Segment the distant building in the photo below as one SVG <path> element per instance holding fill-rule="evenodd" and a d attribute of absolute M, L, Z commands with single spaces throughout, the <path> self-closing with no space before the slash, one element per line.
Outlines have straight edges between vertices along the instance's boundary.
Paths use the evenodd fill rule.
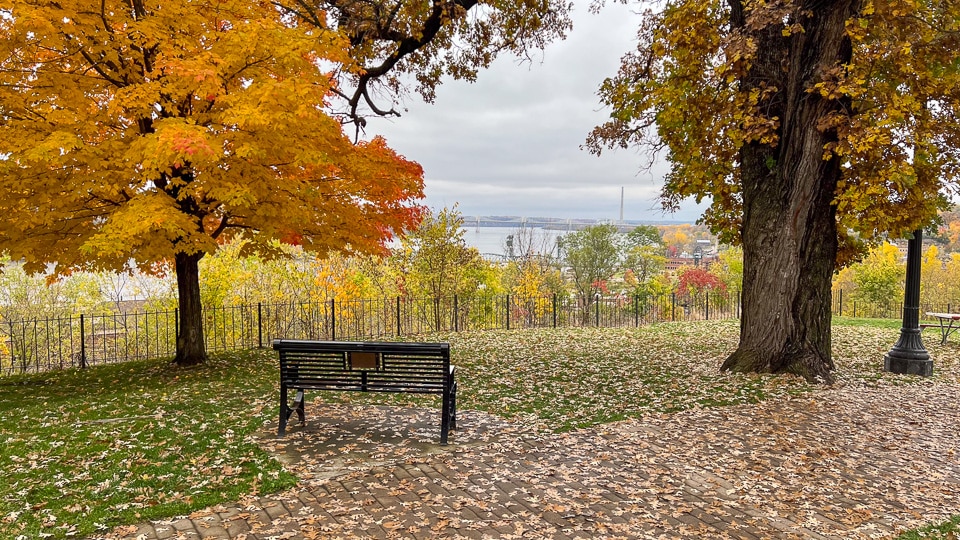
<path fill-rule="evenodd" d="M 692 255 L 684 253 L 677 257 L 668 257 L 665 264 L 665 268 L 667 271 L 674 272 L 685 266 L 698 266 L 696 258 Z M 699 262 L 699 266 L 706 269 L 719 260 L 719 257 L 713 254 L 706 254 Z"/>

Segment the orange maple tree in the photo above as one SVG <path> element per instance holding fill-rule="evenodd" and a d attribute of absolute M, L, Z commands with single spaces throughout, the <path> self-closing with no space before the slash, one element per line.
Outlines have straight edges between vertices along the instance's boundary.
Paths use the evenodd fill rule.
<path fill-rule="evenodd" d="M 394 232 L 417 225 L 423 188 L 422 167 L 393 152 L 381 138 L 355 145 L 344 134 L 340 122 L 327 112 L 326 100 L 336 91 L 330 71 L 359 70 L 348 53 L 349 42 L 336 31 L 292 25 L 271 2 L 235 0 L 207 1 L 71 0 L 55 3 L 15 0 L 0 9 L 0 247 L 32 271 L 123 270 L 132 261 L 143 270 L 152 270 L 158 261 L 171 262 L 176 272 L 181 316 L 175 362 L 186 365 L 205 360 L 197 262 L 221 243 L 242 233 L 246 249 L 277 255 L 278 240 L 294 241 L 311 251 L 377 252 Z"/>

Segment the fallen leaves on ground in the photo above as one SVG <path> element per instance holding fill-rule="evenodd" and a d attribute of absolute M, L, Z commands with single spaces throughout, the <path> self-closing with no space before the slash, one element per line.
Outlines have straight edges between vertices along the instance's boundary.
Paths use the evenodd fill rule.
<path fill-rule="evenodd" d="M 371 406 L 340 406 L 326 410 L 335 421 L 294 433 L 284 444 L 297 447 L 300 460 L 290 466 L 304 474 L 300 488 L 272 497 L 247 499 L 235 508 L 256 516 L 268 505 L 284 508 L 272 521 L 250 520 L 254 538 L 271 538 L 293 530 L 305 538 L 736 538 L 889 538 L 903 530 L 946 518 L 960 507 L 960 449 L 958 384 L 870 389 L 850 385 L 808 395 L 779 398 L 756 404 L 659 414 L 562 433 L 544 433 L 512 427 L 480 413 L 468 414 L 452 446 L 444 449 L 429 438 L 430 410 Z M 379 460 L 336 465 L 337 456 L 323 449 L 338 438 L 336 427 L 367 432 L 350 449 L 360 457 L 363 447 L 378 451 Z M 395 439 L 398 429 L 408 436 L 411 441 Z M 390 417 L 409 428 L 390 427 Z M 310 473 L 335 469 L 334 475 Z"/>
<path fill-rule="evenodd" d="M 927 344 L 935 363 L 935 377 L 924 379 L 882 373 L 882 358 L 899 334 L 889 328 L 835 326 L 833 336 L 838 384 L 831 388 L 812 386 L 794 377 L 718 373 L 717 367 L 736 345 L 737 321 L 658 324 L 637 329 L 556 329 L 464 333 L 429 337 L 451 342 L 460 386 L 460 427 L 450 448 L 438 448 L 439 405 L 435 397 L 333 393 L 308 395 L 308 427 L 282 440 L 269 437 L 276 423 L 276 373 L 270 353 L 237 353 L 217 357 L 212 370 L 173 374 L 164 366 L 145 368 L 116 368 L 114 381 L 101 380 L 97 397 L 75 398 L 85 390 L 79 382 L 65 388 L 55 375 L 30 379 L 34 387 L 0 389 L 0 440 L 7 443 L 0 462 L 14 486 L 0 494 L 0 531 L 12 538 L 31 530 L 61 538 L 71 533 L 71 517 L 80 515 L 101 529 L 120 519 L 166 515 L 224 501 L 224 493 L 240 488 L 255 495 L 229 511 L 207 510 L 206 517 L 250 520 L 263 535 L 296 527 L 303 538 L 362 537 L 370 533 L 423 537 L 491 536 L 648 537 L 704 536 L 745 537 L 753 527 L 781 537 L 811 533 L 856 538 L 880 537 L 957 513 L 957 415 L 960 345 Z M 298 490 L 262 499 L 288 477 L 254 442 L 274 453 L 302 481 Z M 293 497 L 307 498 L 274 519 L 254 519 L 265 506 Z M 26 388 L 34 389 L 46 403 L 21 403 Z M 118 530 L 100 537 L 135 537 Z"/>

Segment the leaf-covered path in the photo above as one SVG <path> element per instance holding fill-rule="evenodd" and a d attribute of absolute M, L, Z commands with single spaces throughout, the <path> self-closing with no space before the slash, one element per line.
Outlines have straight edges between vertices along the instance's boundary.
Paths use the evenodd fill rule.
<path fill-rule="evenodd" d="M 559 434 L 542 434 L 471 410 L 461 413 L 461 429 L 448 447 L 437 447 L 437 410 L 315 404 L 306 428 L 277 440 L 264 431 L 260 442 L 278 454 L 303 480 L 296 490 L 209 509 L 181 519 L 118 529 L 100 539 L 228 538 L 249 540 L 335 538 L 883 538 L 960 512 L 960 385 L 939 383 L 869 387 L 853 385 L 759 403 L 655 415 Z"/>

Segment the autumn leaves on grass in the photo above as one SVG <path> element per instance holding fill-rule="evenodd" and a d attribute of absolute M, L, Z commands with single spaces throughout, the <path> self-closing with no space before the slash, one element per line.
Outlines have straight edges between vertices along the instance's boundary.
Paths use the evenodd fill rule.
<path fill-rule="evenodd" d="M 172 516 L 256 493 L 270 493 L 294 485 L 296 480 L 254 442 L 251 433 L 276 424 L 277 363 L 270 350 L 216 353 L 204 367 L 172 368 L 167 359 L 68 371 L 10 377 L 0 387 L 0 465 L 7 481 L 0 483 L 0 537 L 88 535 L 113 526 Z M 791 395 L 827 391 L 795 377 L 722 373 L 717 368 L 737 342 L 737 321 L 700 321 L 615 329 L 575 328 L 472 332 L 420 337 L 450 342 L 460 388 L 458 406 L 461 411 L 484 411 L 541 432 L 553 432 L 682 410 L 749 403 Z M 855 387 L 960 382 L 960 350 L 952 343 L 927 345 L 936 360 L 935 377 L 920 379 L 882 373 L 880 356 L 896 340 L 897 328 L 863 325 L 834 327 L 834 356 L 838 366 L 838 384 Z M 437 411 L 436 396 L 335 393 L 318 397 L 322 400 L 348 404 L 368 403 L 424 406 Z"/>

